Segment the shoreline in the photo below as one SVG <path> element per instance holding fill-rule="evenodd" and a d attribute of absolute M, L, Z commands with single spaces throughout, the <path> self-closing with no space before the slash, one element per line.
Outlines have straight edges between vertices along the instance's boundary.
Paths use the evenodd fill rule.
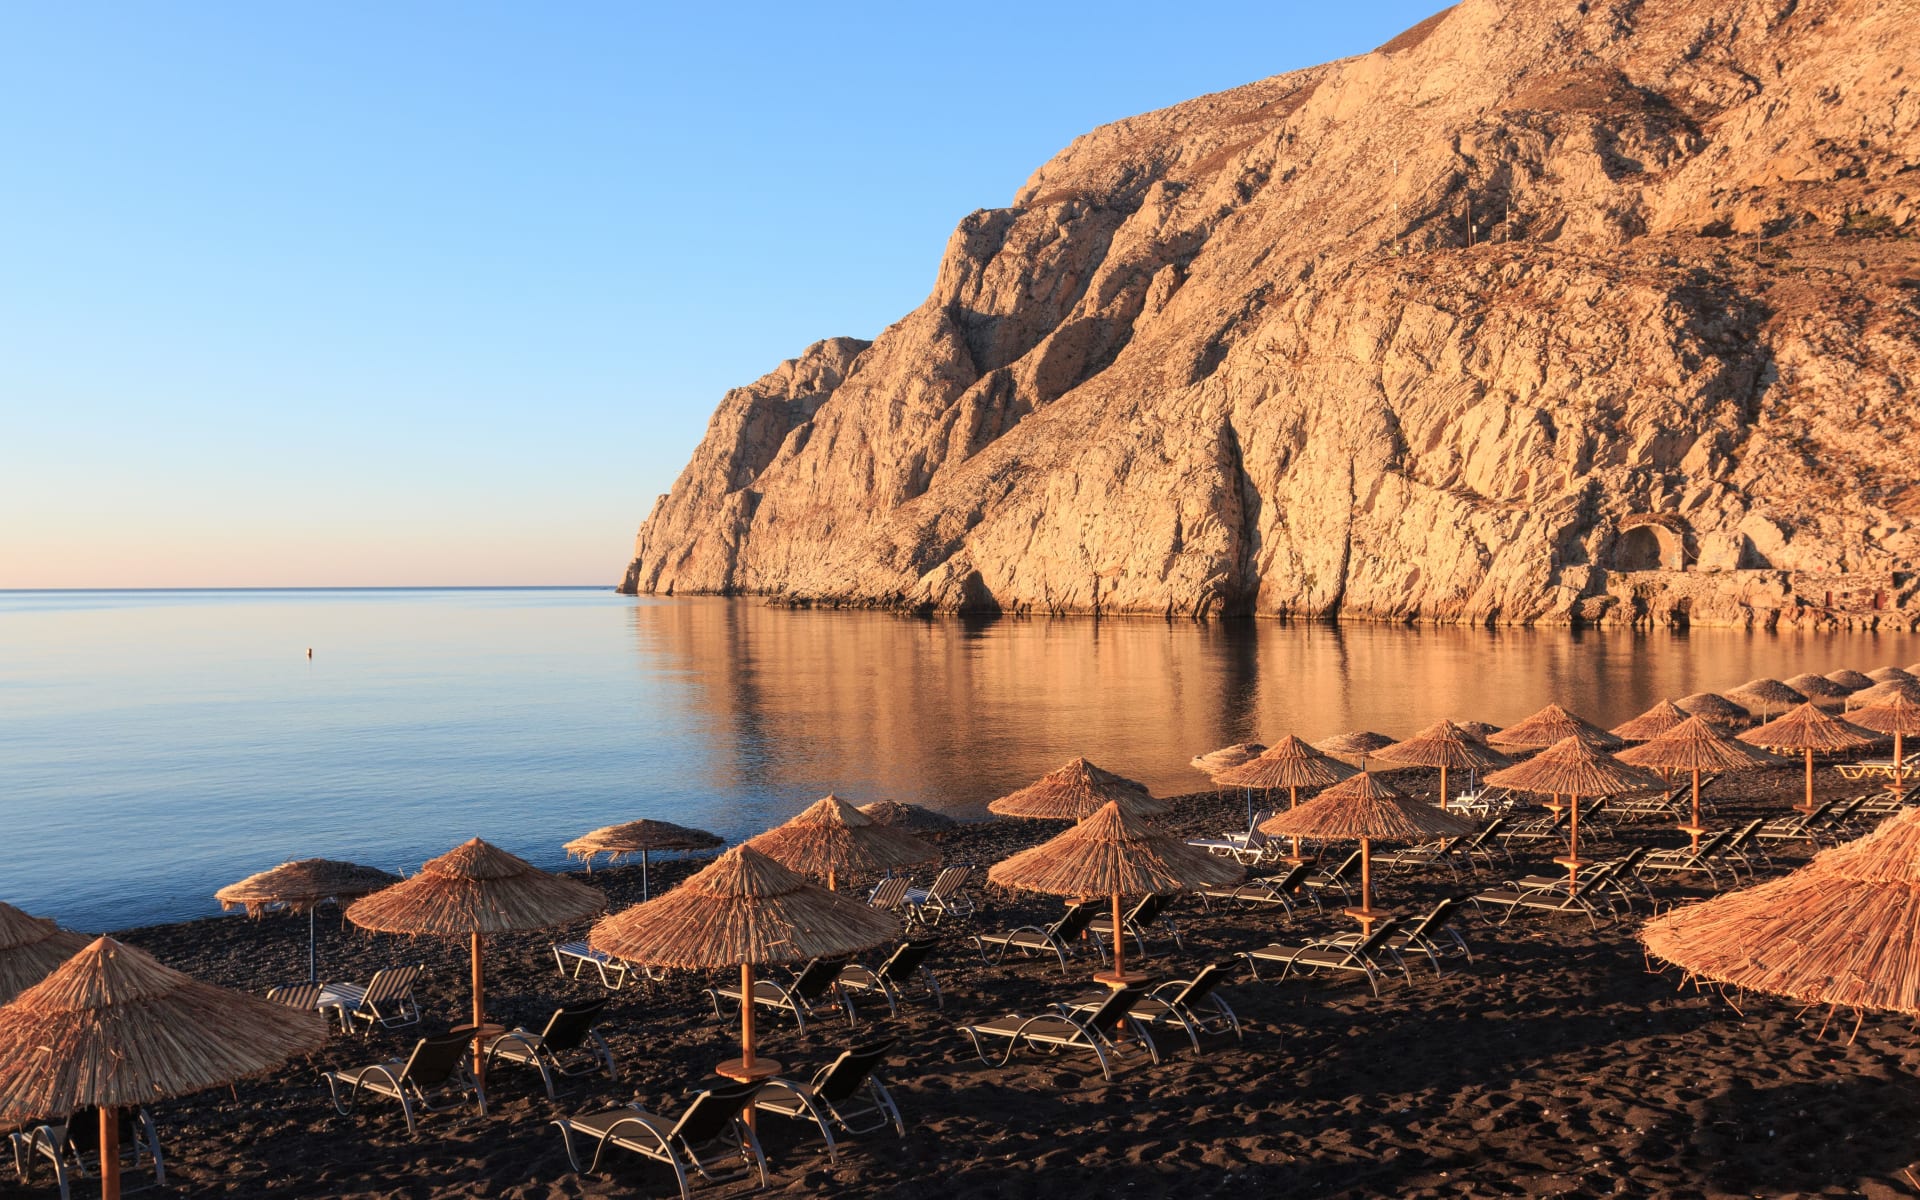
<path fill-rule="evenodd" d="M 802 1078 L 855 1042 L 899 1036 L 888 1070 L 909 1131 L 854 1137 L 835 1163 L 794 1123 L 763 1124 L 774 1193 L 862 1196 L 964 1195 L 1243 1197 L 1250 1186 L 1333 1196 L 1585 1195 L 1618 1192 L 1706 1197 L 1805 1193 L 1908 1196 L 1906 1139 L 1889 1132 L 1920 1125 L 1920 1054 L 1903 1019 L 1868 1015 L 1854 1044 L 1816 1039 L 1820 1016 L 1750 997 L 1740 1014 L 1710 994 L 1675 990 L 1675 975 L 1648 973 L 1628 921 L 1589 930 L 1583 921 L 1543 917 L 1502 928 L 1470 917 L 1464 930 L 1475 957 L 1441 977 L 1417 963 L 1374 998 L 1365 986 L 1323 979 L 1251 982 L 1238 967 L 1225 991 L 1245 1027 L 1244 1040 L 1207 1038 L 1200 1053 L 1161 1034 L 1162 1064 L 1129 1052 L 1105 1082 L 1090 1058 L 1019 1053 L 1004 1067 L 982 1065 L 955 1026 L 1085 993 L 1092 965 L 1081 957 L 1066 976 L 1051 959 L 986 966 L 968 944 L 948 937 L 932 961 L 947 997 L 944 1011 L 910 999 L 897 1020 L 863 1002 L 858 1026 L 825 1014 L 802 1035 L 783 1017 L 760 1022 L 765 1048 Z M 417 1030 L 333 1040 L 313 1065 L 291 1065 L 271 1079 L 155 1105 L 172 1194 L 199 1197 L 608 1197 L 671 1186 L 671 1174 L 627 1160 L 596 1176 L 572 1175 L 551 1118 L 636 1101 L 671 1118 L 734 1049 L 737 1016 L 716 1020 L 696 975 L 680 974 L 613 993 L 603 1024 L 624 1076 L 569 1082 L 550 1105 L 532 1072 L 499 1068 L 489 1082 L 490 1118 L 461 1107 L 428 1114 L 410 1139 L 394 1106 L 335 1115 L 315 1072 L 403 1054 Z M 255 991 L 305 976 L 305 921 L 212 917 L 124 930 L 120 936 L 199 978 Z M 1187 949 L 1152 942 L 1144 969 L 1172 979 L 1256 945 L 1351 927 L 1337 914 L 1206 911 L 1186 897 L 1173 909 Z M 321 978 L 362 979 L 378 965 L 420 960 L 428 1023 L 458 1019 L 466 990 L 464 944 L 359 934 L 321 916 Z M 562 980 L 547 948 L 558 932 L 489 939 L 489 990 L 494 1016 L 537 1027 L 556 1002 L 606 994 L 593 979 Z M 926 835 L 952 860 L 988 864 L 1064 826 L 996 818 Z M 1406 916 L 1549 859 L 1548 848 L 1476 881 L 1381 872 L 1380 903 Z M 1786 811 L 1800 776 L 1788 766 L 1728 779 L 1714 826 Z M 1168 824 L 1188 836 L 1244 825 L 1241 794 L 1178 796 Z M 1059 902 L 979 884 L 983 928 L 1005 927 L 1057 914 Z M 638 865 L 594 870 L 613 910 L 637 900 Z M 1677 841 L 1670 827 L 1624 825 L 1606 850 Z M 657 892 L 705 864 L 693 857 L 652 867 Z M 1864 790 L 1835 776 L 1820 781 L 1822 797 Z M 1430 790 L 1432 772 L 1402 771 L 1396 784 Z M 4 1178 L 0 1197 L 47 1195 Z M 1664 902 L 1699 890 L 1656 885 Z"/>

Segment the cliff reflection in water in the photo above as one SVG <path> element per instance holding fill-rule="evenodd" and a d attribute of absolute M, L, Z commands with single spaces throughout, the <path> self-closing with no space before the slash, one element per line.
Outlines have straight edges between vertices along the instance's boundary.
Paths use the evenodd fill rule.
<path fill-rule="evenodd" d="M 1605 726 L 1623 721 L 1663 698 L 1734 687 L 1749 678 L 1907 663 L 1920 656 L 1920 640 L 1911 635 L 1765 635 L 1720 630 L 1646 633 L 1224 621 L 1205 625 L 1144 619 L 912 619 L 884 613 L 777 609 L 753 599 L 638 601 L 630 618 L 643 672 L 668 672 L 710 745 L 709 776 L 716 792 L 811 798 L 832 789 L 858 804 L 883 797 L 928 804 L 964 817 L 982 815 L 988 802 L 1079 753 L 1170 795 L 1206 785 L 1186 764 L 1193 755 L 1238 740 L 1271 740 L 1292 731 L 1310 740 L 1359 727 L 1402 736 L 1441 716 L 1507 724 L 1554 700 Z"/>

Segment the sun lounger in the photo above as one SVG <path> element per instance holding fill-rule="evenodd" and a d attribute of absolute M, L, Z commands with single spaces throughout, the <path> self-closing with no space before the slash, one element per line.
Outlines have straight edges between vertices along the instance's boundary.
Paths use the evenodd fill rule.
<path fill-rule="evenodd" d="M 365 987 L 352 983 L 327 984 L 317 999 L 317 1008 L 322 1011 L 333 1010 L 343 1032 L 351 1032 L 362 1025 L 368 1034 L 376 1027 L 389 1030 L 418 1025 L 422 1018 L 414 996 L 414 988 L 422 968 L 418 964 L 378 970 Z"/>
<path fill-rule="evenodd" d="M 1689 846 L 1660 849 L 1650 852 L 1640 864 L 1639 873 L 1643 878 L 1647 873 L 1669 874 L 1704 874 L 1713 886 L 1718 887 L 1720 870 L 1732 870 L 1732 864 L 1720 860 L 1722 852 L 1734 838 L 1734 831 L 1723 830 L 1710 835 L 1700 842 L 1697 849 Z"/>
<path fill-rule="evenodd" d="M 1439 958 L 1456 952 L 1471 962 L 1471 952 L 1459 929 L 1459 917 L 1464 911 L 1465 897 L 1449 897 L 1439 902 L 1436 907 L 1412 925 L 1388 937 L 1384 945 L 1403 963 L 1408 952 L 1423 954 L 1427 957 L 1437 974 L 1445 973 Z M 1360 942 L 1363 935 L 1355 931 L 1322 940 L 1325 945 L 1346 945 Z"/>
<path fill-rule="evenodd" d="M 1857 780 L 1873 776 L 1892 777 L 1896 765 L 1892 758 L 1861 760 L 1849 763 L 1839 763 L 1834 765 L 1834 770 L 1843 778 L 1849 780 Z M 1914 770 L 1912 761 L 1908 761 L 1905 765 L 1906 772 Z"/>
<path fill-rule="evenodd" d="M 1839 802 L 1834 800 L 1821 802 L 1811 813 L 1791 813 L 1766 821 L 1757 833 L 1756 838 L 1761 841 L 1804 841 L 1818 845 L 1825 840 L 1821 830 Z"/>
<path fill-rule="evenodd" d="M 1009 952 L 1018 950 L 1024 957 L 1049 952 L 1056 954 L 1064 974 L 1073 943 L 1086 931 L 1103 907 L 1099 902 L 1085 902 L 1068 908 L 1062 916 L 1049 926 L 1023 926 L 997 933 L 973 935 L 972 940 L 986 962 L 997 965 Z"/>
<path fill-rule="evenodd" d="M 1366 978 L 1375 996 L 1379 996 L 1379 981 L 1384 975 L 1380 959 L 1393 958 L 1405 974 L 1404 963 L 1399 963 L 1388 943 L 1400 927 L 1396 918 L 1386 918 L 1377 923 L 1369 936 L 1349 944 L 1343 944 L 1340 938 L 1320 939 L 1293 946 L 1275 944 L 1242 953 L 1255 979 L 1260 979 L 1259 968 L 1262 963 L 1282 966 L 1281 980 L 1296 974 L 1312 975 L 1322 971 L 1361 974 Z"/>
<path fill-rule="evenodd" d="M 1490 821 L 1458 849 L 1455 856 L 1467 862 L 1470 870 L 1479 871 L 1483 860 L 1490 869 L 1497 855 L 1512 861 L 1510 853 L 1498 839 L 1500 835 L 1509 825 L 1511 817 L 1499 816 Z"/>
<path fill-rule="evenodd" d="M 1596 927 L 1602 911 L 1611 918 L 1614 906 L 1606 894 L 1610 888 L 1611 868 L 1603 864 L 1588 869 L 1579 879 L 1577 886 L 1569 887 L 1566 879 L 1560 879 L 1549 885 L 1527 887 L 1513 886 L 1481 892 L 1470 898 L 1476 909 L 1493 908 L 1505 910 L 1500 924 L 1508 924 L 1520 913 L 1533 912 L 1562 915 L 1582 914 Z"/>
<path fill-rule="evenodd" d="M 1286 843 L 1284 839 L 1274 839 L 1259 831 L 1258 827 L 1275 813 L 1271 808 L 1255 811 L 1246 832 L 1226 832 L 1214 838 L 1189 839 L 1188 844 L 1222 856 L 1233 857 L 1244 865 L 1258 865 L 1278 856 Z"/>
<path fill-rule="evenodd" d="M 975 869 L 970 864 L 942 869 L 929 889 L 909 889 L 906 894 L 904 911 L 911 921 L 926 927 L 932 927 L 949 918 L 961 921 L 969 920 L 976 915 L 977 907 L 965 889 Z"/>
<path fill-rule="evenodd" d="M 576 1173 L 596 1173 L 609 1149 L 626 1151 L 669 1166 L 676 1175 L 682 1200 L 691 1198 L 691 1174 L 716 1183 L 749 1178 L 757 1171 L 760 1188 L 769 1182 L 765 1158 L 751 1126 L 741 1117 L 761 1086 L 757 1082 L 721 1085 L 699 1093 L 673 1124 L 636 1105 L 553 1121 L 562 1132 L 568 1159 Z M 580 1154 L 590 1146 L 593 1154 L 583 1167 Z"/>
<path fill-rule="evenodd" d="M 297 1010 L 314 1012 L 318 1007 L 320 997 L 329 985 L 322 982 L 308 982 L 274 987 L 267 992 L 267 999 Z"/>
<path fill-rule="evenodd" d="M 1614 798 L 1607 811 L 1620 821 L 1645 821 L 1665 819 L 1679 819 L 1682 814 L 1681 803 L 1690 798 L 1690 781 L 1657 793 L 1648 793 Z"/>
<path fill-rule="evenodd" d="M 1133 938 L 1143 959 L 1147 956 L 1146 937 L 1148 930 L 1154 930 L 1164 935 L 1172 941 L 1176 949 L 1184 949 L 1178 929 L 1165 912 L 1174 898 L 1170 895 L 1153 895 L 1149 894 L 1122 914 L 1123 931 Z M 1110 912 L 1095 918 L 1087 931 L 1097 939 L 1111 938 L 1112 934 L 1112 917 Z"/>
<path fill-rule="evenodd" d="M 1290 918 L 1295 908 L 1293 897 L 1304 892 L 1304 881 L 1313 871 L 1311 864 L 1301 863 L 1282 874 L 1252 879 L 1236 885 L 1206 888 L 1195 892 L 1210 911 L 1214 900 L 1249 906 L 1279 906 Z M 1307 893 L 1318 907 L 1318 893 Z"/>
<path fill-rule="evenodd" d="M 1301 885 L 1314 897 L 1318 906 L 1321 892 L 1337 890 L 1344 900 L 1351 901 L 1353 897 L 1352 887 L 1359 882 L 1362 864 L 1362 852 L 1356 849 L 1337 866 L 1330 870 L 1304 878 Z"/>
<path fill-rule="evenodd" d="M 830 1160 L 838 1160 L 834 1130 L 853 1135 L 876 1132 L 891 1124 L 899 1137 L 906 1137 L 903 1117 L 887 1086 L 880 1066 L 898 1039 L 888 1039 L 843 1051 L 832 1063 L 816 1072 L 808 1084 L 780 1077 L 767 1079 L 753 1098 L 753 1108 L 760 1112 L 815 1123 L 824 1137 Z"/>
<path fill-rule="evenodd" d="M 435 1111 L 434 1098 L 442 1093 L 473 1093 L 481 1116 L 486 1116 L 486 1101 L 468 1066 L 473 1038 L 465 1033 L 448 1033 L 420 1039 L 407 1058 L 339 1071 L 324 1072 L 337 1112 L 351 1114 L 353 1103 L 362 1092 L 395 1100 L 400 1102 L 409 1134 L 416 1133 L 415 1109 Z"/>
<path fill-rule="evenodd" d="M 618 1081 L 618 1068 L 609 1046 L 593 1027 L 609 1000 L 604 998 L 586 1003 L 557 1008 L 539 1033 L 518 1027 L 492 1040 L 487 1047 L 485 1060 L 489 1071 L 496 1060 L 533 1066 L 539 1071 L 549 1100 L 555 1099 L 554 1076 L 573 1077 L 605 1071 L 609 1078 Z"/>
<path fill-rule="evenodd" d="M 1455 879 L 1459 872 L 1453 860 L 1469 840 L 1463 835 L 1445 838 L 1397 850 L 1373 854 L 1371 865 L 1401 874 L 1437 866 L 1444 866 Z"/>
<path fill-rule="evenodd" d="M 1176 980 L 1163 982 L 1137 1000 L 1129 1010 L 1129 1017 L 1151 1028 L 1154 1024 L 1177 1025 L 1187 1034 L 1196 1052 L 1201 1048 L 1199 1037 L 1202 1033 L 1231 1032 L 1237 1040 L 1242 1037 L 1237 1017 L 1216 988 L 1226 977 L 1230 963 L 1212 963 L 1190 980 Z M 1058 1006 L 1066 1015 L 1074 1016 L 1097 1011 L 1108 999 L 1107 992 L 1083 996 Z"/>
<path fill-rule="evenodd" d="M 838 960 L 813 959 L 784 983 L 772 979 L 756 978 L 753 984 L 753 1000 L 758 1007 L 792 1013 L 801 1032 L 805 1032 L 808 1018 L 817 1017 L 816 1006 L 829 1000 L 843 1010 L 851 1022 L 858 1018 L 850 1002 L 840 991 L 838 983 L 846 964 Z M 737 983 L 706 989 L 717 1018 L 726 1016 L 721 1007 L 721 999 L 741 1003 L 741 990 Z"/>
<path fill-rule="evenodd" d="M 842 994 L 852 1008 L 852 994 L 878 992 L 889 1006 L 889 1016 L 897 1016 L 902 991 L 917 978 L 931 995 L 937 1008 L 943 1008 L 944 1004 L 937 978 L 926 961 L 939 943 L 935 937 L 920 937 L 901 942 L 878 968 L 871 969 L 858 964 L 849 964 L 838 979 Z"/>
<path fill-rule="evenodd" d="M 632 965 L 613 956 L 593 949 L 584 940 L 553 944 L 552 948 L 560 975 L 578 980 L 584 969 L 591 967 L 596 970 L 603 986 L 610 991 L 618 991 L 627 983 Z M 568 970 L 568 963 L 572 962 L 572 971 Z"/>
<path fill-rule="evenodd" d="M 25 1127 L 9 1135 L 17 1172 L 23 1184 L 30 1181 L 34 1160 L 42 1157 L 51 1165 L 61 1200 L 71 1200 L 71 1182 L 91 1170 L 97 1177 L 99 1170 L 99 1109 L 89 1107 L 77 1111 L 61 1121 L 29 1122 Z M 120 1160 L 122 1169 L 138 1170 L 143 1157 L 151 1161 L 156 1186 L 166 1186 L 166 1174 L 155 1121 L 145 1107 L 118 1110 Z"/>
<path fill-rule="evenodd" d="M 1131 1009 L 1144 994 L 1137 984 L 1113 990 L 1096 1010 L 1083 1016 L 1069 1016 L 1056 1012 L 1028 1016 L 1017 1013 L 979 1024 L 959 1027 L 969 1035 L 982 1062 L 1003 1067 L 1019 1047 L 1026 1044 L 1053 1054 L 1065 1049 L 1079 1049 L 1091 1052 L 1099 1063 L 1104 1078 L 1112 1079 L 1109 1055 L 1117 1055 L 1118 1048 L 1112 1034 L 1123 1026 L 1130 1027 L 1147 1049 L 1154 1064 L 1159 1062 L 1158 1050 L 1145 1026 L 1130 1016 Z M 997 1063 L 988 1056 L 982 1040 L 1004 1039 L 1007 1051 Z"/>
<path fill-rule="evenodd" d="M 883 911 L 900 913 L 905 905 L 911 881 L 908 876 L 893 876 L 880 880 L 869 894 L 868 901 L 869 906 Z"/>

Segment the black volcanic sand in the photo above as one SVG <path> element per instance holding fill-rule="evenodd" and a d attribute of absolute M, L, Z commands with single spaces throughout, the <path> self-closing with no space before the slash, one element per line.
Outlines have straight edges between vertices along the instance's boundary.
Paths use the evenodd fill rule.
<path fill-rule="evenodd" d="M 1374 1196 L 1915 1194 L 1913 1137 L 1920 1128 L 1920 1054 L 1906 1020 L 1869 1016 L 1851 1045 L 1844 1015 L 1821 1037 L 1821 1014 L 1749 996 L 1740 1011 L 1648 969 L 1627 921 L 1592 929 L 1580 918 L 1536 917 L 1505 927 L 1474 918 L 1466 930 L 1476 958 L 1440 977 L 1421 964 L 1375 999 L 1364 984 L 1325 979 L 1254 983 L 1240 970 L 1228 994 L 1246 1027 L 1244 1041 L 1213 1039 L 1200 1054 L 1164 1035 L 1165 1061 L 1154 1067 L 1136 1048 L 1106 1083 L 1089 1058 L 1020 1054 L 1006 1067 L 983 1066 L 955 1025 L 1086 991 L 1086 958 L 1065 979 L 1052 959 L 988 966 L 957 936 L 938 959 L 946 1010 L 915 1002 L 894 1022 L 869 1002 L 856 1031 L 835 1015 L 799 1035 L 787 1019 L 763 1020 L 763 1051 L 808 1074 L 851 1040 L 895 1032 L 903 1043 L 891 1073 L 910 1133 L 857 1138 L 835 1165 L 799 1125 L 762 1118 L 775 1192 L 845 1196 Z M 336 1037 L 318 1063 L 292 1065 L 273 1078 L 153 1106 L 165 1143 L 170 1194 L 213 1197 L 604 1197 L 673 1192 L 670 1174 L 627 1157 L 596 1178 L 571 1173 L 551 1117 L 636 1101 L 673 1115 L 737 1046 L 737 1018 L 717 1020 L 693 976 L 618 992 L 603 1027 L 622 1063 L 622 1081 L 572 1081 L 552 1105 L 529 1070 L 496 1069 L 491 1118 L 464 1108 L 425 1115 L 418 1138 L 408 1137 L 396 1106 L 372 1102 L 353 1115 L 335 1114 L 316 1070 L 401 1054 L 409 1036 Z M 305 974 L 305 921 L 230 917 L 128 931 L 123 938 L 206 980 L 257 991 Z M 362 979 L 379 964 L 423 959 L 428 1020 L 457 1021 L 468 994 L 464 946 L 358 934 L 323 916 L 323 976 Z M 1342 928 L 1343 918 L 1306 912 L 1288 923 L 1269 911 L 1207 912 L 1186 900 L 1176 910 L 1187 948 L 1155 947 L 1149 968 L 1173 978 L 1242 949 Z M 542 935 L 494 938 L 488 972 L 494 1015 L 537 1025 L 556 1001 L 602 994 L 597 982 L 560 979 Z M 935 835 L 951 860 L 990 863 L 1061 828 L 1052 824 L 993 821 Z M 1787 769 L 1722 780 L 1715 824 L 1784 811 L 1801 778 Z M 1504 868 L 1475 880 L 1386 875 L 1378 902 L 1404 914 L 1521 870 Z M 1174 823 L 1187 832 L 1217 831 L 1244 821 L 1242 799 L 1204 794 L 1179 800 Z M 1060 902 L 981 887 L 989 927 L 1042 919 Z M 1681 841 L 1670 828 L 1625 825 L 1595 850 Z M 615 909 L 637 899 L 637 868 L 595 873 Z M 44 1169 L 29 1192 L 6 1177 L 0 1196 L 51 1194 Z M 660 884 L 683 878 L 698 861 L 655 867 Z M 1663 905 L 1701 894 L 1677 885 L 1656 886 Z M 1862 791 L 1822 771 L 1825 795 Z M 1548 868 L 1546 850 L 1519 867 Z"/>

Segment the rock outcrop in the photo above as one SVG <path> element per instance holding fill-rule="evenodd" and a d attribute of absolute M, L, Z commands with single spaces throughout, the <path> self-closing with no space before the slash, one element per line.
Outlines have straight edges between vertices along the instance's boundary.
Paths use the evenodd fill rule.
<path fill-rule="evenodd" d="M 1920 613 L 1916 385 L 1920 380 L 1920 64 L 1920 23 L 1907 3 L 1862 1 L 1464 0 L 1367 55 L 1266 80 L 1091 131 L 1036 171 L 1008 208 L 975 212 L 953 234 L 929 299 L 870 343 L 834 338 L 725 398 L 691 463 L 641 527 L 623 591 L 762 594 L 778 601 L 952 611 L 1263 614 L 1429 621 L 1911 626 Z"/>

